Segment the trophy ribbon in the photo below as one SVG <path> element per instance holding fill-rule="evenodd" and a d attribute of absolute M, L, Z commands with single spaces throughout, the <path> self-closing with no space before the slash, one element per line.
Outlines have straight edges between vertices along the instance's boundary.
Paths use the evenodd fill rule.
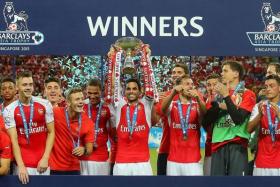
<path fill-rule="evenodd" d="M 121 61 L 122 51 L 118 51 L 116 54 L 115 59 L 115 67 L 114 78 L 115 76 L 114 85 L 114 105 L 117 106 L 119 102 L 121 96 L 120 95 L 120 86 L 121 88 L 120 82 L 121 66 Z"/>

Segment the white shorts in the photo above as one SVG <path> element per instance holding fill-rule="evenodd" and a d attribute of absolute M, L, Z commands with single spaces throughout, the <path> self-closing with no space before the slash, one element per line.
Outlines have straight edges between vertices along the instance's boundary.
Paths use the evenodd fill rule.
<path fill-rule="evenodd" d="M 110 166 L 109 162 L 105 161 L 107 162 L 89 161 L 80 161 L 80 169 L 81 175 L 110 175 Z"/>
<path fill-rule="evenodd" d="M 210 155 L 209 157 L 205 157 L 204 159 L 203 170 L 204 176 L 210 176 L 211 168 L 211 161 L 212 157 Z"/>
<path fill-rule="evenodd" d="M 258 168 L 254 167 L 253 174 L 253 176 L 280 176 L 280 168 Z"/>
<path fill-rule="evenodd" d="M 124 176 L 151 176 L 153 175 L 152 168 L 150 162 L 140 162 L 138 163 L 115 163 L 113 171 L 113 175 Z"/>
<path fill-rule="evenodd" d="M 50 170 L 49 166 L 48 169 L 43 173 L 39 173 L 37 170 L 37 168 L 34 168 L 26 167 L 27 171 L 29 175 L 50 175 Z M 15 166 L 13 171 L 13 175 L 18 175 L 18 168 L 19 167 Z"/>
<path fill-rule="evenodd" d="M 167 176 L 203 176 L 203 171 L 201 163 L 180 163 L 169 161 L 167 161 Z"/>

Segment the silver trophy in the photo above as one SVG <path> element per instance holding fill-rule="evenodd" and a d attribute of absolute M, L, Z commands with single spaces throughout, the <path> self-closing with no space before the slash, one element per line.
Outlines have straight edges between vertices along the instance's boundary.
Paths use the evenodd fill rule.
<path fill-rule="evenodd" d="M 119 39 L 115 42 L 115 46 L 119 48 L 120 48 L 125 51 L 126 56 L 124 62 L 122 70 L 123 74 L 129 74 L 131 75 L 136 73 L 136 68 L 135 70 L 134 62 L 132 56 L 133 52 L 140 48 L 142 43 L 143 42 L 139 39 L 134 37 L 124 37 Z"/>

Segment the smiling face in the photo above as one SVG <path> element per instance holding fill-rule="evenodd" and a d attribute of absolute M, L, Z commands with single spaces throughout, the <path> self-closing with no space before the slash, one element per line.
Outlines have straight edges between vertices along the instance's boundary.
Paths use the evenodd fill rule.
<path fill-rule="evenodd" d="M 100 103 L 101 99 L 101 90 L 99 86 L 89 86 L 91 85 L 87 86 L 87 96 L 90 101 L 90 102 L 92 105 L 96 105 Z"/>
<path fill-rule="evenodd" d="M 14 83 L 12 82 L 6 81 L 8 82 L 3 82 L 1 85 L 1 95 L 4 100 L 4 101 L 8 101 L 13 100 L 16 94 L 16 87 Z"/>
<path fill-rule="evenodd" d="M 67 104 L 71 111 L 79 113 L 83 112 L 84 100 L 84 96 L 82 92 L 75 92 L 77 93 L 72 93 L 69 97 L 67 101 Z"/>
<path fill-rule="evenodd" d="M 34 90 L 34 86 L 32 77 L 22 77 L 17 80 L 17 87 L 19 95 L 19 98 L 28 99 L 26 98 L 31 98 L 32 94 Z"/>
<path fill-rule="evenodd" d="M 139 88 L 136 82 L 130 82 L 126 85 L 125 94 L 126 98 L 127 98 L 129 103 L 132 103 L 137 101 L 140 96 L 141 93 Z"/>
<path fill-rule="evenodd" d="M 48 100 L 53 104 L 59 103 L 60 96 L 62 92 L 60 87 L 58 83 L 56 82 L 50 82 L 45 85 L 45 95 L 47 99 Z"/>

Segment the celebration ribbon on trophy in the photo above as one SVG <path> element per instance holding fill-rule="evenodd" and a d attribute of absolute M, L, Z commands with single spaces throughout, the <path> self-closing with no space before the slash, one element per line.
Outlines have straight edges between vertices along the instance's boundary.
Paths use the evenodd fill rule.
<path fill-rule="evenodd" d="M 122 54 L 122 50 L 116 53 L 115 60 L 115 66 L 114 79 L 115 77 L 114 84 L 114 105 L 117 106 L 121 97 L 120 92 L 120 86 L 121 88 L 120 82 L 121 66 L 121 60 Z"/>
<path fill-rule="evenodd" d="M 112 78 L 114 68 L 114 64 L 113 60 L 115 59 L 115 54 L 110 57 L 109 56 L 108 65 L 108 71 L 106 84 L 107 86 L 105 87 L 105 91 L 104 96 L 105 94 L 105 100 L 107 103 L 111 103 L 112 101 L 112 92 L 113 80 L 113 76 Z"/>
<path fill-rule="evenodd" d="M 151 98 L 154 98 L 154 94 L 153 89 L 151 83 L 152 79 L 151 78 L 151 74 L 150 76 L 151 71 L 149 66 L 148 64 L 146 48 L 145 47 L 147 46 L 143 45 L 142 47 L 141 62 L 140 62 L 141 64 L 144 77 L 144 85 L 145 95 Z"/>
<path fill-rule="evenodd" d="M 150 72 L 150 76 L 152 77 L 150 77 L 152 86 L 153 96 L 153 97 L 157 103 L 159 100 L 159 94 L 157 89 L 156 82 L 153 69 L 152 66 L 151 60 L 150 59 L 146 50 L 146 49 L 145 47 L 145 51 L 147 58 L 146 58 L 147 60 Z"/>

